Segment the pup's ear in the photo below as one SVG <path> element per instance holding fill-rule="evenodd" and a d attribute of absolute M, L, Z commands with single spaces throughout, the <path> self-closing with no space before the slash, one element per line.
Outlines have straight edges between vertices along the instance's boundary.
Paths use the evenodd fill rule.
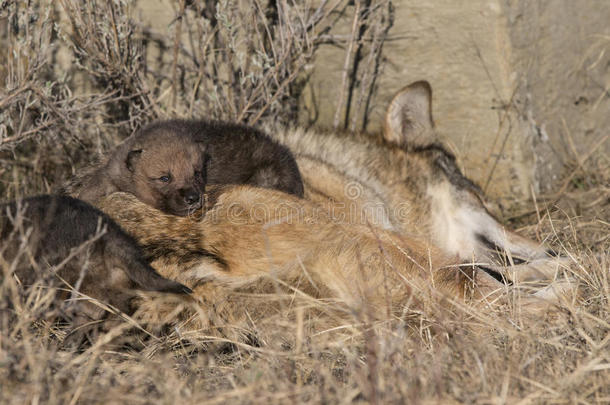
<path fill-rule="evenodd" d="M 403 146 L 424 146 L 437 141 L 433 130 L 434 126 L 432 116 L 432 110 L 431 106 L 432 96 L 432 92 L 430 84 L 426 81 L 418 81 L 407 86 L 398 92 L 391 101 L 386 114 L 383 137 L 388 141 Z"/>
<path fill-rule="evenodd" d="M 134 166 L 136 162 L 141 156 L 143 150 L 142 149 L 138 149 L 136 150 L 132 150 L 128 152 L 127 157 L 125 163 L 127 168 L 130 172 L 134 172 Z"/>

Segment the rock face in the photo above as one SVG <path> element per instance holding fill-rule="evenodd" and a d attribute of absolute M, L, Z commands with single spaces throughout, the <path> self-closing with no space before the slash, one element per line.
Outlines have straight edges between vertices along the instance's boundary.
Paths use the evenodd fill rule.
<path fill-rule="evenodd" d="M 466 175 L 474 179 L 494 197 L 511 201 L 531 197 L 532 193 L 548 192 L 562 173 L 563 163 L 576 157 L 583 158 L 608 132 L 610 121 L 610 6 L 607 0 L 574 1 L 560 0 L 537 2 L 522 0 L 474 0 L 470 1 L 436 0 L 432 1 L 394 0 L 394 22 L 383 49 L 384 64 L 379 78 L 367 130 L 377 130 L 388 102 L 394 93 L 408 83 L 422 79 L 429 80 L 433 89 L 433 106 L 437 130 L 443 139 L 461 159 Z M 314 72 L 304 98 L 305 105 L 315 99 L 318 104 L 315 125 L 329 127 L 333 125 L 334 110 L 344 62 L 344 54 L 330 47 L 319 52 Z M 351 20 L 347 18 L 338 29 L 343 33 L 349 32 Z M 610 151 L 610 142 L 607 138 L 597 151 Z"/>

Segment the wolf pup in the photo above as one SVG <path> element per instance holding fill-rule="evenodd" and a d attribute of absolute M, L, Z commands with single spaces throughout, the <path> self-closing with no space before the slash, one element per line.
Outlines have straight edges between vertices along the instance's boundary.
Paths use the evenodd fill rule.
<path fill-rule="evenodd" d="M 324 205 L 337 216 L 353 222 L 367 223 L 405 235 L 421 238 L 440 248 L 447 255 L 460 258 L 462 262 L 474 262 L 485 265 L 512 281 L 553 277 L 562 261 L 541 243 L 534 242 L 506 229 L 486 208 L 485 197 L 479 187 L 461 173 L 454 156 L 439 143 L 434 130 L 431 107 L 431 88 L 428 82 L 420 81 L 403 88 L 393 98 L 387 110 L 382 136 L 377 137 L 364 134 L 350 135 L 290 129 L 270 132 L 276 140 L 289 148 L 295 156 L 304 181 L 306 198 Z"/>
<path fill-rule="evenodd" d="M 303 186 L 296 162 L 287 148 L 278 144 L 262 132 L 251 127 L 215 121 L 171 120 L 154 123 L 146 127 L 119 145 L 104 164 L 81 176 L 64 188 L 64 192 L 95 204 L 100 198 L 113 192 L 120 191 L 132 193 L 142 201 L 167 213 L 185 216 L 201 207 L 201 196 L 206 184 L 248 184 L 260 187 L 275 189 L 303 197 Z"/>
<path fill-rule="evenodd" d="M 133 296 L 133 288 L 154 291 L 182 294 L 191 292 L 188 287 L 160 276 L 147 262 L 138 244 L 104 213 L 84 202 L 67 196 L 42 195 L 0 205 L 0 261 L 5 269 L 15 266 L 14 275 L 24 288 L 33 285 L 46 274 L 54 285 L 61 285 L 60 280 L 84 294 L 115 306 L 125 313 L 130 313 L 130 301 Z M 86 303 L 80 310 L 96 320 L 104 313 L 96 305 Z M 54 272 L 46 272 L 49 267 Z"/>
<path fill-rule="evenodd" d="M 252 127 L 238 124 L 218 121 L 176 120 L 155 123 L 147 128 L 139 135 L 140 139 L 153 139 L 160 134 L 168 133 L 183 139 L 190 139 L 205 146 L 209 160 L 207 168 L 207 183 L 211 185 L 244 184 L 281 191 L 303 197 L 303 186 L 298 167 L 290 151 L 285 147 L 272 140 L 267 134 Z"/>

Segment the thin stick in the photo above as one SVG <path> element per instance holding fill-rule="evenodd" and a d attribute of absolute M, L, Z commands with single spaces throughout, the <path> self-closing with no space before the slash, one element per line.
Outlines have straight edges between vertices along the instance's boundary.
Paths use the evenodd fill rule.
<path fill-rule="evenodd" d="M 497 156 L 493 164 L 487 179 L 483 188 L 483 192 L 486 193 L 494 172 L 507 143 L 508 138 L 511 132 L 512 126 L 509 118 L 509 127 Z M 491 157 L 493 150 L 501 132 L 503 125 L 505 121 L 508 116 L 510 107 L 513 105 L 513 101 L 517 91 L 518 85 L 514 90 L 504 112 L 504 113 L 500 121 L 498 131 L 495 139 L 489 154 L 488 158 Z"/>
<path fill-rule="evenodd" d="M 338 127 L 342 109 L 345 99 L 345 95 L 347 91 L 348 81 L 348 73 L 350 64 L 352 59 L 352 55 L 358 29 L 360 25 L 360 15 L 361 1 L 355 1 L 356 6 L 349 43 L 343 68 L 341 89 L 336 108 L 333 126 L 336 130 Z"/>
<path fill-rule="evenodd" d="M 182 20 L 184 16 L 185 8 L 185 0 L 180 0 L 180 10 L 179 12 L 174 40 L 173 58 L 172 69 L 172 83 L 171 87 L 172 95 L 172 106 L 175 111 L 176 106 L 177 96 L 177 79 L 178 81 L 177 73 L 178 55 L 178 51 L 180 47 L 180 42 L 182 27 Z"/>

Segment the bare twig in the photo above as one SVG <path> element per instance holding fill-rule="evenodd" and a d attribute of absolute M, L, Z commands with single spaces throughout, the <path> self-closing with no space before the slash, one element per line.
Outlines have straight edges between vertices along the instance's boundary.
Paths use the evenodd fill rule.
<path fill-rule="evenodd" d="M 185 5 L 185 0 L 179 0 L 179 14 L 178 14 L 174 39 L 173 55 L 172 72 L 172 82 L 171 86 L 172 90 L 172 106 L 175 110 L 176 107 L 178 75 L 177 77 L 178 57 L 178 52 L 181 40 L 182 32 L 182 21 L 184 17 Z"/>
<path fill-rule="evenodd" d="M 355 8 L 351 31 L 342 72 L 342 76 L 340 89 L 336 106 L 335 115 L 333 122 L 333 126 L 335 129 L 339 127 L 341 114 L 347 93 L 349 83 L 348 80 L 350 69 L 353 57 L 354 47 L 358 39 L 357 36 L 360 24 L 361 12 L 361 0 L 355 0 Z"/>

